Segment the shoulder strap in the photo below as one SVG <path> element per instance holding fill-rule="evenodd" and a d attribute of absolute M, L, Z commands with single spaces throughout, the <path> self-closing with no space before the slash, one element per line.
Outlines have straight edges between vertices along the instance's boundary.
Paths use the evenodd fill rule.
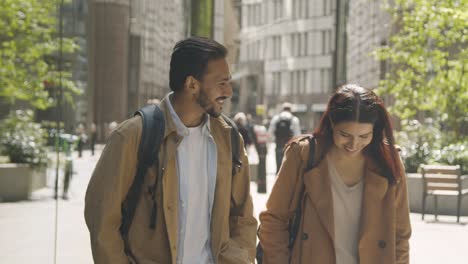
<path fill-rule="evenodd" d="M 308 137 L 309 145 L 309 155 L 305 169 L 305 173 L 313 168 L 315 152 L 315 140 L 313 136 L 309 136 L 311 137 Z"/>
<path fill-rule="evenodd" d="M 233 163 L 232 170 L 233 177 L 236 173 L 237 169 L 239 169 L 242 165 L 242 160 L 241 162 L 240 157 L 239 140 L 240 142 L 239 134 L 237 126 L 234 121 L 233 121 L 229 118 L 223 114 L 222 116 L 225 121 L 230 125 L 232 129 L 231 132 L 231 141 L 232 161 L 232 165 Z"/>
<path fill-rule="evenodd" d="M 299 198 L 297 207 L 292 220 L 290 221 L 289 230 L 289 242 L 288 246 L 291 250 L 292 248 L 298 232 L 302 214 L 302 197 L 304 196 L 305 186 L 303 182 L 300 191 Z M 307 172 L 313 168 L 315 152 L 315 140 L 313 136 L 309 136 L 311 137 L 308 137 L 309 145 L 309 156 L 307 162 L 307 164 L 304 170 L 303 174 Z"/>
<path fill-rule="evenodd" d="M 143 125 L 141 140 L 140 139 L 138 158 L 139 162 L 143 162 L 148 167 L 154 164 L 154 162 L 158 163 L 158 157 L 157 153 L 164 137 L 165 127 L 165 123 L 164 116 L 162 111 L 158 105 L 152 104 L 144 107 L 137 111 L 134 115 L 140 115 L 142 119 Z"/>
<path fill-rule="evenodd" d="M 152 104 L 153 105 L 148 105 L 135 112 L 134 116 L 140 115 L 142 120 L 142 132 L 138 152 L 138 156 L 137 171 L 132 184 L 122 204 L 122 220 L 120 230 L 122 237 L 124 241 L 125 251 L 127 255 L 132 256 L 128 243 L 128 233 L 134 217 L 136 206 L 141 193 L 147 169 L 156 163 L 156 166 L 159 167 L 158 151 L 164 137 L 165 125 L 164 115 L 160 108 L 156 105 Z"/>

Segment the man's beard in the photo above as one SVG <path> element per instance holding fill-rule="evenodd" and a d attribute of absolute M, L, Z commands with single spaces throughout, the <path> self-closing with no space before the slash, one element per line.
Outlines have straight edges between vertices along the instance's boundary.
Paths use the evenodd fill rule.
<path fill-rule="evenodd" d="M 211 103 L 207 95 L 203 90 L 204 89 L 200 89 L 200 93 L 199 94 L 196 98 L 196 102 L 204 109 L 206 113 L 215 118 L 219 117 L 221 114 L 221 112 L 216 112 L 214 105 Z"/>

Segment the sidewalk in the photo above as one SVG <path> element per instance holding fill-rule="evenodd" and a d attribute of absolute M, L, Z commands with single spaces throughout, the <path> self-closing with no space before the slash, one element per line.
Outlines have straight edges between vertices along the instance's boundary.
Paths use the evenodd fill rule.
<path fill-rule="evenodd" d="M 92 158 L 89 151 L 85 151 L 83 158 L 78 159 L 75 152 L 74 166 L 75 170 L 69 192 L 71 198 L 67 201 L 60 199 L 57 204 L 53 197 L 53 192 L 55 169 L 48 170 L 48 184 L 49 188 L 38 191 L 34 193 L 31 200 L 11 203 L 0 203 L 0 263 L 22 264 L 27 263 L 49 264 L 54 262 L 55 226 L 56 204 L 58 214 L 57 263 L 78 264 L 93 263 L 89 243 L 88 231 L 85 225 L 83 214 L 85 193 L 90 174 L 98 158 L 100 151 Z"/>
<path fill-rule="evenodd" d="M 17 264 L 30 263 L 47 264 L 54 263 L 54 226 L 55 222 L 56 202 L 53 198 L 53 187 L 35 193 L 33 200 L 13 203 L 0 203 L 0 263 Z M 97 150 L 97 156 L 91 157 L 89 151 L 84 152 L 83 158 L 74 160 L 75 169 L 76 173 L 71 184 L 70 195 L 70 200 L 66 201 L 58 200 L 58 222 L 57 263 L 74 264 L 82 264 L 93 263 L 90 248 L 88 232 L 83 218 L 84 198 L 86 187 L 101 150 Z M 468 263 L 468 225 L 461 225 L 455 224 L 455 217 L 440 217 L 441 222 L 435 223 L 421 221 L 420 214 L 411 214 L 413 233 L 410 243 L 411 247 L 411 263 L 420 264 L 434 264 L 444 263 L 449 264 Z M 251 182 L 251 191 L 254 203 L 255 217 L 264 209 L 268 194 L 258 194 L 256 183 Z M 270 191 L 275 179 L 274 154 L 267 156 L 268 190 Z M 468 223 L 468 217 L 464 217 L 460 220 L 464 223 Z M 426 220 L 432 220 L 432 216 L 428 215 Z M 270 148 L 269 153 L 273 153 Z"/>

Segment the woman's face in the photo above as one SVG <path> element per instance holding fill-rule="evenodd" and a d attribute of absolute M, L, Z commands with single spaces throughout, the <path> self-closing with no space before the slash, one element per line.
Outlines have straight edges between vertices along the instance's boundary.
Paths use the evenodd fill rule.
<path fill-rule="evenodd" d="M 336 148 L 341 152 L 347 155 L 354 156 L 361 154 L 363 149 L 372 142 L 373 132 L 373 124 L 369 123 L 362 123 L 351 121 L 345 121 L 332 125 L 333 135 L 333 141 Z"/>

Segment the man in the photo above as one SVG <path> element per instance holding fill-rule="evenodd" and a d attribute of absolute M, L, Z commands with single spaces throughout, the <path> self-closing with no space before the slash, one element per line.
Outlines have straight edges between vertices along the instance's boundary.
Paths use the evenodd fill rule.
<path fill-rule="evenodd" d="M 277 171 L 278 173 L 283 157 L 283 149 L 286 144 L 292 137 L 297 136 L 301 134 L 299 119 L 291 113 L 292 108 L 291 103 L 285 102 L 282 106 L 282 112 L 274 116 L 270 122 L 269 131 L 270 138 L 275 141 L 276 145 L 276 159 Z"/>
<path fill-rule="evenodd" d="M 253 263 L 255 252 L 257 222 L 253 216 L 253 206 L 249 191 L 249 166 L 242 140 L 239 141 L 243 166 L 232 176 L 230 127 L 220 115 L 226 100 L 232 96 L 231 78 L 226 59 L 226 48 L 215 41 L 203 38 L 193 37 L 176 43 L 171 58 L 169 84 L 172 91 L 160 103 L 166 122 L 164 137 L 159 153 L 163 173 L 155 191 L 156 221 L 154 228 L 149 228 L 153 198 L 150 191 L 158 177 L 156 168 L 150 168 L 147 173 L 141 195 L 128 236 L 131 254 L 124 254 L 124 243 L 118 229 L 121 224 L 121 206 L 135 175 L 139 142 L 142 129 L 141 117 L 134 117 L 124 122 L 112 133 L 92 176 L 86 195 L 85 217 L 90 232 L 94 263 L 198 263 L 215 263 L 224 264 Z"/>

